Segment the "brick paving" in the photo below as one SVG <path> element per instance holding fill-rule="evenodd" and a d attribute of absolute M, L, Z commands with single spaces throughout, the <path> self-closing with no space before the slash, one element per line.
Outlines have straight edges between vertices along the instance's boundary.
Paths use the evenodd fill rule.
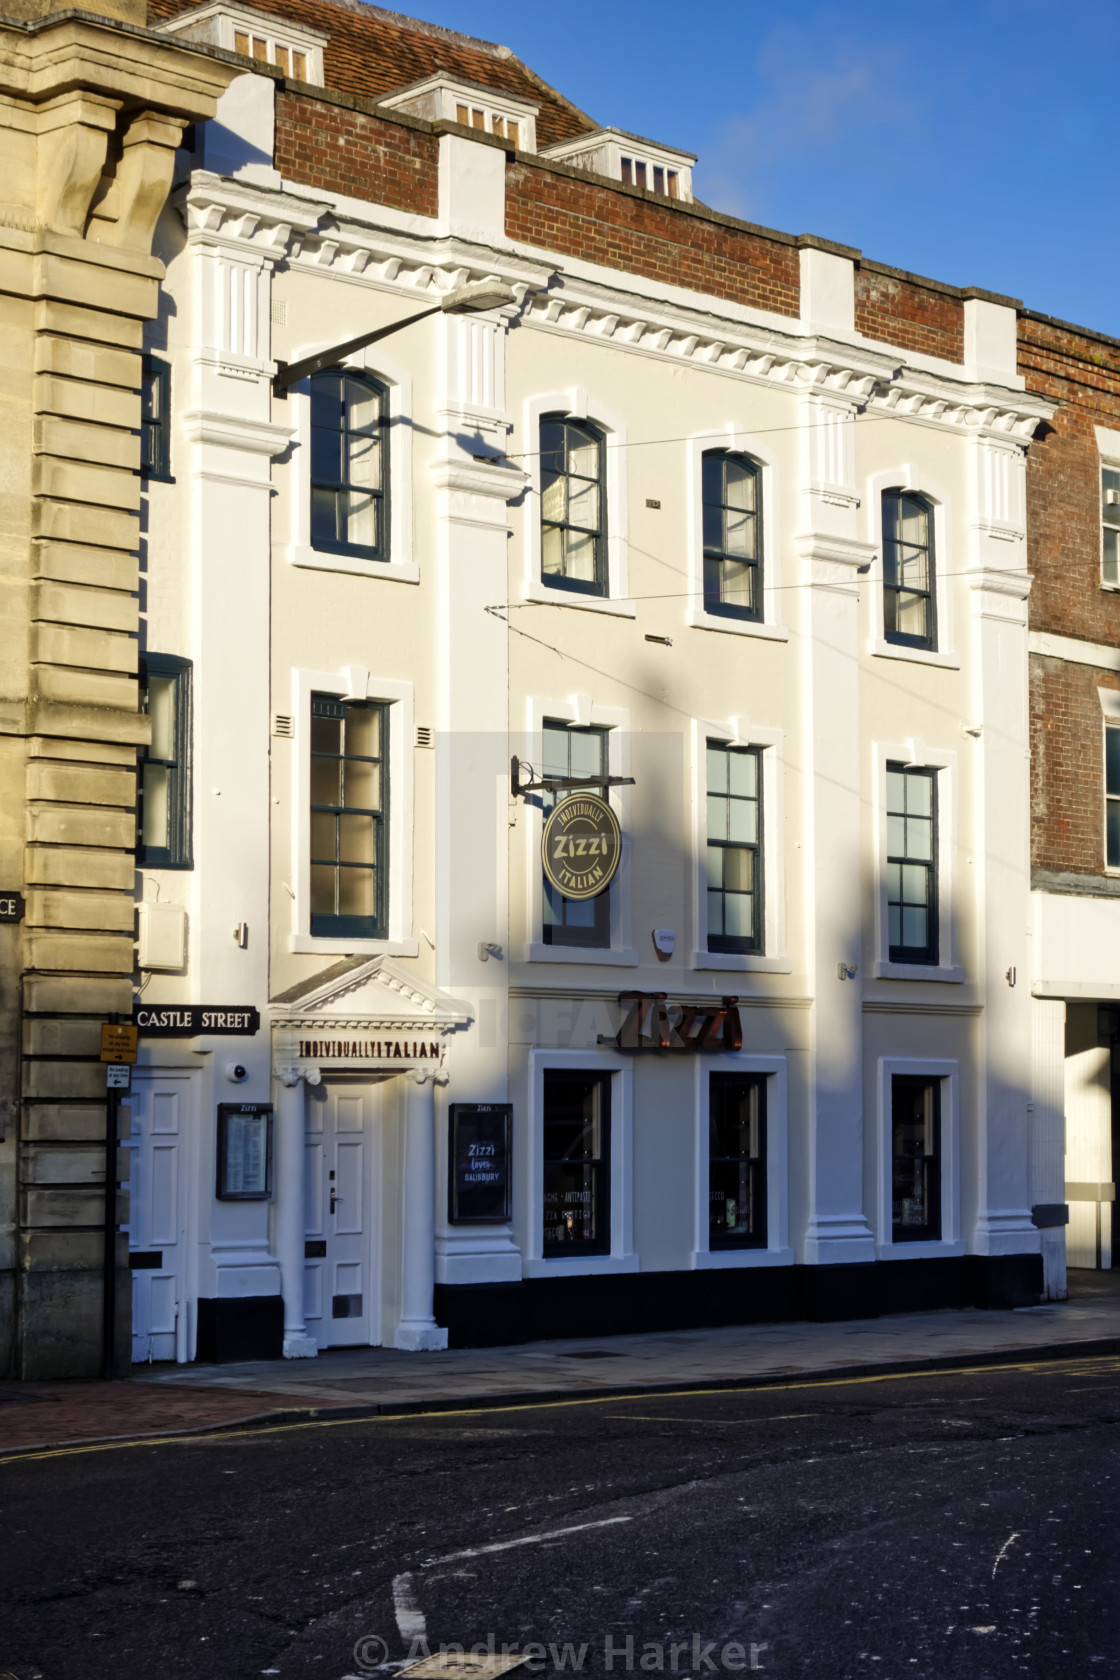
<path fill-rule="evenodd" d="M 292 1407 L 291 1396 L 245 1389 L 215 1388 L 181 1385 L 173 1381 L 157 1384 L 125 1380 L 108 1382 L 78 1381 L 32 1383 L 0 1382 L 0 1451 L 119 1437 L 174 1433 L 232 1423 L 237 1420 Z"/>

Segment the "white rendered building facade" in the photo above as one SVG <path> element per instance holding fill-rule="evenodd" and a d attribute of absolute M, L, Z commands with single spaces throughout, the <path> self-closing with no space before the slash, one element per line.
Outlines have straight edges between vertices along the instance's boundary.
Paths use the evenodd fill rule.
<path fill-rule="evenodd" d="M 509 171 L 529 165 L 495 123 L 531 124 L 528 101 L 474 96 L 484 121 L 457 120 L 471 87 L 422 87 L 426 115 L 391 97 L 383 116 L 439 152 L 432 214 L 310 184 L 274 160 L 282 78 L 257 64 L 227 94 L 215 136 L 200 130 L 160 233 L 168 303 L 150 337 L 154 388 L 142 612 L 151 707 L 169 719 L 146 775 L 131 1224 L 136 1358 L 237 1358 L 372 1343 L 411 1349 L 682 1325 L 1038 1300 L 1043 1277 L 1029 1174 L 1028 826 L 1025 445 L 1050 407 L 1016 373 L 1014 307 L 954 293 L 964 338 L 956 361 L 866 331 L 857 252 L 776 235 L 800 302 L 781 311 L 549 248 L 516 234 Z M 623 836 L 619 873 L 599 900 L 566 901 L 542 878 L 542 822 L 581 779 L 609 799 Z M 500 280 L 515 301 L 479 314 L 436 312 L 277 394 L 276 369 L 405 318 L 478 280 Z M 497 1161 L 491 1217 L 470 1216 L 468 1139 Z M 616 178 L 596 186 L 646 210 L 656 194 Z M 532 158 L 567 190 L 582 190 L 579 166 Z M 679 188 L 650 214 L 705 218 Z M 210 1031 L 187 1009 L 260 1016 Z M 642 143 L 654 169 L 690 155 Z"/>

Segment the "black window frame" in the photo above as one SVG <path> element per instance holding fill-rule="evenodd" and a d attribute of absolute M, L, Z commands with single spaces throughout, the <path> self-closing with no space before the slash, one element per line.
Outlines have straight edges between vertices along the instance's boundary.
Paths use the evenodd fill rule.
<path fill-rule="evenodd" d="M 703 603 L 705 613 L 750 622 L 762 622 L 764 614 L 764 568 L 763 469 L 759 462 L 743 452 L 718 448 L 704 451 L 701 460 Z M 726 500 L 726 471 L 721 472 L 721 491 L 723 499 L 717 503 L 708 500 L 708 463 L 718 461 L 725 467 L 729 462 L 748 470 L 754 481 L 754 559 L 729 553 L 726 540 L 726 518 L 721 517 L 722 543 L 718 546 L 708 544 L 706 532 L 709 509 L 716 509 L 723 516 L 729 511 L 745 511 L 731 509 Z M 751 578 L 751 605 L 747 607 L 722 599 L 723 569 L 728 563 L 749 565 Z"/>
<path fill-rule="evenodd" d="M 1105 864 L 1108 869 L 1120 869 L 1120 723 L 1114 724 L 1106 723 L 1104 733 Z"/>
<path fill-rule="evenodd" d="M 914 1075 L 891 1075 L 891 1243 L 940 1241 L 942 1237 L 942 1079 L 936 1076 Z M 898 1146 L 900 1125 L 913 1122 L 912 1116 L 907 1123 L 905 1104 L 922 1092 L 929 1100 L 931 1112 L 922 1123 L 932 1135 L 932 1150 L 901 1155 Z M 904 1198 L 898 1194 L 900 1184 L 906 1183 L 899 1165 L 903 1161 L 921 1162 L 922 1194 L 928 1218 L 922 1223 L 908 1223 L 897 1217 Z"/>
<path fill-rule="evenodd" d="M 172 757 L 155 756 L 149 745 L 142 748 L 138 757 L 136 857 L 143 867 L 190 871 L 193 867 L 193 749 L 192 716 L 193 662 L 182 657 L 149 652 L 140 657 L 140 692 L 145 713 L 149 712 L 150 678 L 168 679 L 173 685 Z M 148 800 L 146 767 L 162 767 L 167 773 L 167 847 L 148 845 L 143 840 L 146 804 Z"/>
<path fill-rule="evenodd" d="M 765 895 L 763 749 L 757 746 L 737 746 L 716 738 L 707 738 L 705 754 L 705 926 L 708 951 L 714 953 L 762 953 L 765 941 Z M 753 927 L 750 935 L 713 934 L 710 930 L 710 897 L 714 890 L 726 898 L 727 887 L 712 888 L 708 854 L 711 850 L 748 852 L 754 857 Z M 756 839 L 753 843 L 713 838 L 710 832 L 710 799 L 725 799 L 730 807 L 733 798 L 740 798 L 756 806 Z M 752 801 L 748 796 L 712 791 L 708 784 L 710 771 L 708 752 L 722 752 L 730 760 L 733 756 L 754 759 L 756 793 Z"/>
<path fill-rule="evenodd" d="M 612 1075 L 599 1069 L 563 1069 L 544 1069 L 542 1091 L 542 1207 L 542 1256 L 545 1260 L 608 1255 L 611 1251 Z M 578 1160 L 592 1170 L 591 1193 L 594 1199 L 597 1236 L 590 1240 L 579 1239 L 563 1242 L 549 1242 L 546 1217 L 550 1165 L 557 1167 Z M 549 1153 L 549 1091 L 563 1086 L 579 1084 L 598 1087 L 600 1147 L 598 1156 Z"/>
<path fill-rule="evenodd" d="M 375 913 L 370 917 L 315 911 L 309 898 L 309 930 L 312 937 L 382 939 L 388 937 L 389 880 L 389 829 L 391 788 L 390 703 L 376 700 L 349 700 L 333 694 L 314 693 L 311 698 L 311 721 L 316 715 L 334 716 L 329 710 L 316 714 L 316 705 L 340 707 L 341 744 L 345 750 L 346 710 L 364 709 L 380 713 L 379 738 L 380 756 L 341 753 L 331 754 L 316 752 L 309 738 L 309 812 L 311 820 L 308 847 L 309 876 L 314 867 L 332 867 L 335 872 L 334 900 L 337 908 L 341 883 L 340 869 L 351 867 L 371 869 L 374 875 Z M 345 765 L 348 760 L 379 765 L 379 810 L 314 801 L 314 760 L 318 757 L 341 759 L 343 765 L 341 795 L 345 802 Z M 345 816 L 367 816 L 373 819 L 374 853 L 372 865 L 352 863 L 341 858 L 341 818 Z M 317 813 L 335 816 L 334 859 L 315 856 L 314 818 Z"/>
<path fill-rule="evenodd" d="M 768 1076 L 760 1073 L 739 1073 L 732 1071 L 713 1071 L 709 1073 L 708 1156 L 708 1242 L 711 1253 L 768 1247 L 767 1144 L 767 1096 Z M 757 1149 L 755 1153 L 715 1154 L 716 1126 L 720 1116 L 718 1110 L 735 1090 L 749 1090 L 757 1107 L 752 1123 L 756 1132 Z M 726 1185 L 721 1191 L 714 1183 L 717 1168 L 737 1166 L 741 1180 L 745 1164 L 749 1181 L 747 1199 L 750 1210 L 750 1223 L 747 1231 L 713 1232 L 713 1212 L 718 1200 L 727 1202 Z"/>
<path fill-rule="evenodd" d="M 170 440 L 171 394 L 171 367 L 169 362 L 152 354 L 145 354 L 142 366 L 141 424 L 141 456 L 140 475 L 146 481 L 172 483 Z M 145 407 L 150 407 L 150 413 L 145 414 Z"/>
<path fill-rule="evenodd" d="M 606 598 L 610 591 L 606 470 L 606 432 L 592 421 L 560 412 L 541 415 L 538 428 L 540 475 L 540 577 L 543 586 L 561 591 Z M 545 427 L 550 425 L 573 429 L 595 444 L 597 452 L 597 476 L 594 480 L 580 476 L 580 483 L 597 483 L 599 518 L 598 529 L 575 525 L 569 520 L 545 519 L 546 472 L 569 478 L 573 476 L 568 469 L 569 451 L 565 432 L 562 474 L 546 464 L 555 452 L 545 447 Z M 545 533 L 547 529 L 571 530 L 592 536 L 594 544 L 595 575 L 593 580 L 582 580 L 555 573 L 546 573 L 544 566 Z"/>
<path fill-rule="evenodd" d="M 1120 589 L 1120 503 L 1110 504 L 1106 499 L 1110 492 L 1120 493 L 1120 466 L 1102 462 L 1101 469 L 1101 524 L 1102 528 L 1101 569 L 1101 586 L 1109 590 Z M 1113 540 L 1109 542 L 1110 534 Z M 1113 552 L 1109 554 L 1110 546 Z"/>
<path fill-rule="evenodd" d="M 936 591 L 937 569 L 934 506 L 925 495 L 900 488 L 883 491 L 881 500 L 882 541 L 883 637 L 888 644 L 928 651 L 937 651 L 937 614 Z M 901 531 L 901 504 L 908 501 L 922 512 L 925 522 L 926 540 L 924 544 L 903 544 L 900 535 L 888 536 L 888 504 L 894 503 L 897 509 L 894 524 L 894 531 Z M 926 557 L 926 585 L 918 590 L 902 584 L 901 562 L 891 551 L 904 547 L 923 550 Z M 926 631 L 921 637 L 897 629 L 899 598 L 904 596 L 923 598 L 926 604 Z"/>
<path fill-rule="evenodd" d="M 940 950 L 939 811 L 939 772 L 935 769 L 888 762 L 886 808 L 887 830 L 887 936 L 889 960 L 894 963 L 938 966 Z M 907 905 L 917 905 L 918 899 L 906 897 L 907 883 L 903 872 L 899 877 L 899 898 L 892 897 L 891 873 L 894 868 L 905 869 L 920 868 L 926 872 L 927 890 L 925 905 L 927 916 L 927 944 L 921 947 L 892 942 L 890 938 L 891 906 L 899 905 L 899 932 L 904 932 L 904 913 Z M 891 817 L 930 822 L 930 859 L 891 851 L 890 835 Z M 922 778 L 930 783 L 930 813 L 928 819 L 921 813 L 907 810 L 896 812 L 891 810 L 890 777 L 901 774 L 906 780 Z M 909 844 L 909 836 L 904 834 L 904 843 Z"/>
<path fill-rule="evenodd" d="M 316 372 L 309 379 L 310 420 L 309 453 L 310 543 L 313 551 L 363 559 L 381 564 L 391 561 L 391 508 L 390 501 L 391 467 L 390 433 L 391 423 L 389 385 L 368 371 L 339 364 Z M 380 412 L 378 436 L 380 489 L 372 490 L 344 478 L 337 481 L 316 475 L 316 431 L 329 431 L 343 438 L 340 455 L 344 450 L 347 431 L 344 404 L 342 424 L 328 427 L 316 419 L 317 391 L 324 395 L 327 382 L 339 380 L 361 386 L 378 397 Z M 336 497 L 356 491 L 375 500 L 377 543 L 370 545 L 315 534 L 315 493 L 318 489 Z"/>
<path fill-rule="evenodd" d="M 611 948 L 611 886 L 591 900 L 570 900 L 561 895 L 549 881 L 542 868 L 542 943 L 548 946 L 602 950 Z M 581 726 L 562 720 L 545 718 L 541 734 L 548 730 L 563 731 L 569 740 L 567 763 L 564 768 L 552 768 L 546 763 L 543 774 L 571 774 L 571 741 L 574 736 L 597 736 L 600 741 L 600 770 L 605 775 L 609 772 L 610 728 L 596 726 Z M 595 922 L 589 927 L 569 925 L 565 919 L 568 905 L 592 906 Z M 566 789 L 559 798 L 573 797 L 584 791 L 606 793 L 601 782 L 591 779 L 581 788 Z M 546 791 L 541 798 L 542 819 L 546 820 L 558 801 L 557 796 Z M 548 911 L 561 912 L 561 920 L 553 922 L 547 920 Z"/>

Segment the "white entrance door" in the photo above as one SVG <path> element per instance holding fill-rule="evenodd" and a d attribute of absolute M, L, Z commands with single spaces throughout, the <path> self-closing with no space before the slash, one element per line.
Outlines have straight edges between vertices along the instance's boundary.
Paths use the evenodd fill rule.
<path fill-rule="evenodd" d="M 307 1091 L 306 1167 L 305 1322 L 320 1348 L 380 1343 L 379 1278 L 374 1190 L 380 1146 L 377 1085 L 337 1081 Z"/>
<path fill-rule="evenodd" d="M 185 1155 L 189 1078 L 133 1072 L 131 1097 L 129 1239 L 133 1300 L 133 1361 L 174 1361 L 179 1355 L 179 1317 L 183 1310 L 186 1249 L 185 1214 Z"/>

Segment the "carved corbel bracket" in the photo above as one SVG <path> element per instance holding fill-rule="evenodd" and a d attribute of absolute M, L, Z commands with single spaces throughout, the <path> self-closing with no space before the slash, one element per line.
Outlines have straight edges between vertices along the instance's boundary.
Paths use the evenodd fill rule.
<path fill-rule="evenodd" d="M 185 120 L 151 112 L 142 112 L 131 120 L 123 136 L 122 153 L 116 173 L 118 215 L 115 221 L 104 223 L 100 229 L 100 242 L 119 249 L 150 254 L 157 221 L 167 201 L 172 180 L 176 150 L 181 141 Z"/>
<path fill-rule="evenodd" d="M 109 140 L 115 127 L 118 104 L 114 101 L 79 91 L 52 101 L 38 113 L 38 134 L 35 217 L 38 226 L 57 234 L 79 238 L 84 236 L 92 201 L 105 169 Z"/>

